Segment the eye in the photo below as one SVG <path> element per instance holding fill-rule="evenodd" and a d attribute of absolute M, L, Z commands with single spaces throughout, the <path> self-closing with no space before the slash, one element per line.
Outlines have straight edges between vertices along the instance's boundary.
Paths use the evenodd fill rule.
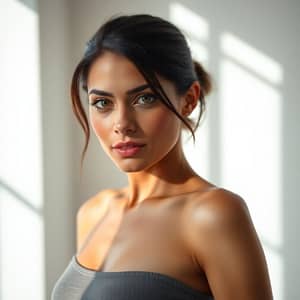
<path fill-rule="evenodd" d="M 110 101 L 104 98 L 103 99 L 99 99 L 93 102 L 91 105 L 96 107 L 96 109 L 101 110 L 102 110 L 108 107 L 110 103 Z"/>
<path fill-rule="evenodd" d="M 157 97 L 153 94 L 144 94 L 139 96 L 138 95 L 136 103 L 143 105 L 149 105 L 153 103 L 157 100 Z"/>

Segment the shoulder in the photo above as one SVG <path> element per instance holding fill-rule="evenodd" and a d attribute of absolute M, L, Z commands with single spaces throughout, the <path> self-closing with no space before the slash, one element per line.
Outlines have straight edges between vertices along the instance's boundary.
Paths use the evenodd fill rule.
<path fill-rule="evenodd" d="M 216 298 L 220 297 L 226 299 L 234 298 L 249 299 L 271 299 L 270 285 L 268 275 L 267 267 L 263 251 L 245 201 L 242 197 L 226 189 L 220 188 L 208 192 L 199 198 L 195 198 L 191 204 L 187 214 L 189 220 L 185 228 L 190 252 L 194 261 L 205 273 Z"/>
<path fill-rule="evenodd" d="M 94 195 L 81 204 L 77 212 L 77 219 L 86 216 L 87 214 L 90 215 L 95 213 L 95 209 L 97 211 L 102 209 L 108 202 L 117 192 L 117 190 L 115 189 L 104 189 L 99 192 L 95 195 Z"/>
<path fill-rule="evenodd" d="M 239 195 L 223 188 L 214 188 L 203 193 L 195 194 L 185 209 L 185 219 L 187 222 L 187 226 L 192 227 L 192 232 L 195 230 L 222 230 L 226 226 L 233 226 L 240 223 L 243 220 L 249 222 L 251 219 L 248 207 L 244 199 Z"/>
<path fill-rule="evenodd" d="M 121 191 L 121 189 L 104 189 L 99 192 L 95 195 L 91 197 L 82 204 L 79 208 L 76 214 L 76 239 L 77 249 L 79 249 L 82 245 L 91 231 L 96 225 L 103 216 L 104 216 L 108 209 L 112 199 L 114 199 Z"/>
<path fill-rule="evenodd" d="M 246 203 L 244 199 L 239 195 L 223 188 L 219 188 L 210 190 L 202 195 L 197 196 L 191 201 L 189 213 L 189 217 L 195 222 L 194 225 L 198 225 L 197 224 L 210 227 L 216 227 L 227 224 L 232 225 L 240 220 L 245 218 L 249 220 L 250 214 Z"/>
<path fill-rule="evenodd" d="M 191 244 L 199 244 L 206 245 L 197 249 L 198 253 L 198 259 L 201 260 L 201 253 L 203 250 L 203 258 L 205 255 L 205 251 L 210 251 L 213 246 L 222 239 L 232 237 L 236 231 L 244 230 L 253 231 L 254 228 L 248 207 L 244 199 L 239 195 L 223 188 L 218 188 L 209 191 L 202 195 L 196 196 L 191 202 L 186 212 L 185 221 L 186 219 L 186 231 L 188 234 Z"/>

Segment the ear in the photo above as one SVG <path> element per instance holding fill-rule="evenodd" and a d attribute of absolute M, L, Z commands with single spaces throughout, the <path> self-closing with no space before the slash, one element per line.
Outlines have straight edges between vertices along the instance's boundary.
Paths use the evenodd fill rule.
<path fill-rule="evenodd" d="M 182 95 L 181 104 L 181 114 L 185 117 L 186 117 L 192 113 L 192 112 L 195 108 L 196 107 L 199 100 L 200 94 L 200 85 L 198 81 L 194 81 L 187 91 L 183 97 Z"/>

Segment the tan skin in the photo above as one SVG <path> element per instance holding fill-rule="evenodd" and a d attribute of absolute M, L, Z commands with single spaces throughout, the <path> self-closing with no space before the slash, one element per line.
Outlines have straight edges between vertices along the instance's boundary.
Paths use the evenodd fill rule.
<path fill-rule="evenodd" d="M 77 213 L 77 251 L 76 258 L 81 265 L 92 270 L 111 271 L 149 271 L 168 275 L 199 291 L 213 295 L 216 300 L 242 299 L 247 300 L 266 300 L 273 299 L 268 272 L 264 254 L 245 202 L 240 196 L 210 183 L 195 173 L 185 158 L 181 143 L 181 134 L 182 122 L 158 100 L 146 94 L 152 93 L 150 88 L 128 95 L 127 91 L 146 84 L 145 80 L 132 63 L 124 57 L 106 51 L 91 66 L 87 81 L 90 105 L 89 110 L 90 123 L 103 149 L 114 162 L 128 177 L 128 186 L 120 189 L 103 190 L 82 205 Z M 177 110 L 185 117 L 191 113 L 197 104 L 201 86 L 195 81 L 184 95 L 178 95 L 173 84 L 159 75 L 162 86 Z M 135 156 L 127 158 L 122 157 L 111 148 L 115 142 L 132 140 L 147 144 Z M 97 89 L 113 94 L 109 96 L 101 96 L 91 90 Z"/>

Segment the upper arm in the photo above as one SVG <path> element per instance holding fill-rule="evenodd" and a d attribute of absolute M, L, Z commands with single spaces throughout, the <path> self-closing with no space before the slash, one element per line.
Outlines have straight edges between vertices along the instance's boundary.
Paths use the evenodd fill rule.
<path fill-rule="evenodd" d="M 246 204 L 242 198 L 235 194 L 223 189 L 211 192 L 211 196 L 203 205 L 199 205 L 194 211 L 191 219 L 190 226 L 189 235 L 194 257 L 205 272 L 212 292 L 216 300 L 242 299 L 245 300 L 268 300 L 272 299 L 272 294 L 265 256 L 253 224 Z"/>

